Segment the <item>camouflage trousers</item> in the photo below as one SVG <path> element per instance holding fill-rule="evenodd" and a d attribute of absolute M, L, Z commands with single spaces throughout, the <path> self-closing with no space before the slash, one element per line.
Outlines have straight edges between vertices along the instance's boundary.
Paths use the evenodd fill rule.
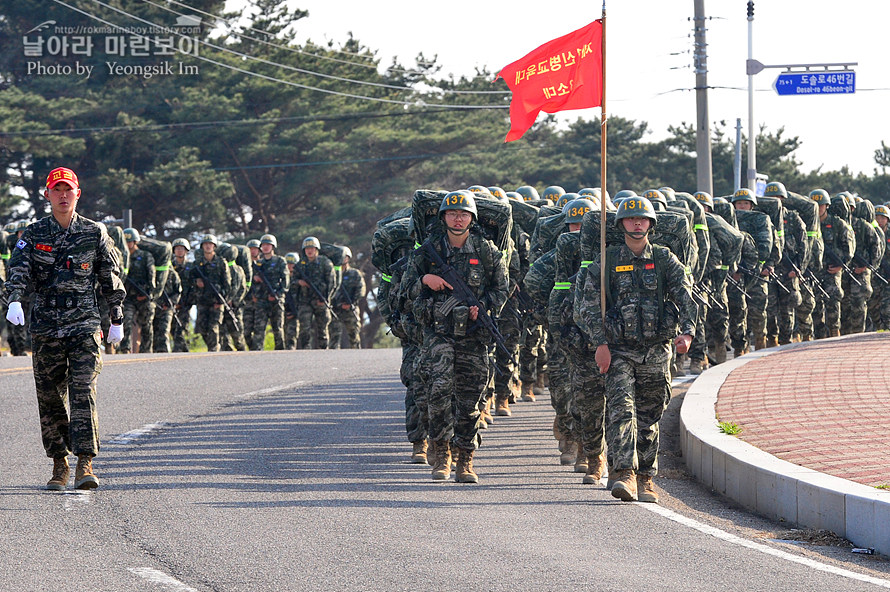
<path fill-rule="evenodd" d="M 523 330 L 520 342 L 519 367 L 519 379 L 525 383 L 534 383 L 539 371 L 545 371 L 547 359 L 545 330 L 542 325 L 536 323 L 530 315 L 523 320 Z"/>
<path fill-rule="evenodd" d="M 523 332 L 515 299 L 509 298 L 497 323 L 498 328 L 504 339 L 509 354 L 498 347 L 495 350 L 495 362 L 500 372 L 494 375 L 494 390 L 496 398 L 509 398 L 512 392 L 511 387 L 518 387 L 519 375 L 520 338 Z"/>
<path fill-rule="evenodd" d="M 748 294 L 747 303 L 747 323 L 748 331 L 756 341 L 757 338 L 766 336 L 768 294 L 768 283 L 760 280 L 755 280 L 750 282 L 746 289 Z"/>
<path fill-rule="evenodd" d="M 405 400 L 405 423 L 408 442 L 417 442 L 425 439 L 429 436 L 427 400 L 425 396 L 417 397 L 418 383 L 415 368 L 420 351 L 420 345 L 407 340 L 402 340 L 402 359 L 400 369 L 400 377 L 402 384 L 406 387 Z"/>
<path fill-rule="evenodd" d="M 722 282 L 713 287 L 719 306 L 713 306 L 706 311 L 704 323 L 704 335 L 707 345 L 708 350 L 712 356 L 719 348 L 725 348 L 729 337 L 729 305 L 726 284 Z"/>
<path fill-rule="evenodd" d="M 841 301 L 841 316 L 840 331 L 842 335 L 861 333 L 865 331 L 865 326 L 868 301 L 872 294 L 871 275 L 870 269 L 866 269 L 860 274 L 853 271 L 860 285 L 852 281 L 849 274 L 844 273 L 842 280 L 842 285 L 844 292 L 844 296 Z"/>
<path fill-rule="evenodd" d="M 330 320 L 330 312 L 326 306 L 312 303 L 304 303 L 299 305 L 298 316 L 299 324 L 298 349 L 327 349 L 329 340 L 328 333 L 328 327 Z"/>
<path fill-rule="evenodd" d="M 220 347 L 221 351 L 246 351 L 248 348 L 243 333 L 244 322 L 243 321 L 242 307 L 232 309 L 232 316 L 224 312 L 223 320 L 220 330 Z"/>
<path fill-rule="evenodd" d="M 817 272 L 817 277 L 829 298 L 816 298 L 813 314 L 813 326 L 815 338 L 824 338 L 830 335 L 840 332 L 841 302 L 845 294 L 842 286 L 841 277 L 842 272 L 831 274 L 824 269 Z"/>
<path fill-rule="evenodd" d="M 26 355 L 27 349 L 27 341 L 28 335 L 27 331 L 28 319 L 28 313 L 25 314 L 26 321 L 26 325 L 14 325 L 6 320 L 7 333 L 7 337 L 10 347 L 11 356 L 22 356 Z"/>
<path fill-rule="evenodd" d="M 665 343 L 633 349 L 610 346 L 611 364 L 605 378 L 606 404 L 606 438 L 612 465 L 616 469 L 632 469 L 641 474 L 653 476 L 657 473 L 657 456 L 659 445 L 659 422 L 671 397 L 669 362 L 671 355 L 671 346 Z"/>
<path fill-rule="evenodd" d="M 744 295 L 738 288 L 731 286 L 727 290 L 727 301 L 729 310 L 728 323 L 728 330 L 731 346 L 736 349 L 743 350 L 748 347 L 747 330 L 747 301 Z"/>
<path fill-rule="evenodd" d="M 571 350 L 569 358 L 571 391 L 573 395 L 569 406 L 572 419 L 573 439 L 581 444 L 584 454 L 588 456 L 596 456 L 602 453 L 605 447 L 605 380 L 596 363 L 593 350 Z M 608 462 L 612 464 L 611 454 Z"/>
<path fill-rule="evenodd" d="M 141 301 L 133 297 L 124 299 L 123 306 L 123 329 L 124 335 L 119 347 L 120 353 L 129 353 L 134 349 L 133 336 L 134 327 L 138 324 L 140 331 L 140 338 L 139 353 L 151 353 L 153 344 L 153 323 L 155 308 L 154 303 L 147 299 Z"/>
<path fill-rule="evenodd" d="M 425 329 L 423 358 L 421 362 L 428 377 L 428 409 L 430 438 L 434 441 L 450 441 L 454 446 L 464 449 L 476 449 L 480 443 L 479 430 L 480 412 L 478 407 L 483 395 L 489 375 L 489 354 L 487 345 L 472 337 L 456 338 L 436 334 L 432 329 Z"/>
<path fill-rule="evenodd" d="M 255 313 L 255 304 L 252 299 L 252 297 L 246 297 L 241 308 L 241 314 L 243 323 L 243 333 L 245 342 L 249 347 L 253 342 L 253 329 Z"/>
<path fill-rule="evenodd" d="M 51 458 L 65 456 L 70 453 L 97 455 L 100 447 L 96 396 L 97 379 L 102 367 L 100 352 L 101 334 L 97 332 L 62 338 L 32 335 L 33 353 L 32 362 L 36 388 L 42 440 L 47 456 Z"/>
<path fill-rule="evenodd" d="M 220 328 L 222 324 L 224 312 L 221 306 L 217 305 L 199 305 L 197 307 L 197 313 L 195 327 L 195 331 L 202 336 L 209 352 L 219 351 L 220 347 Z"/>
<path fill-rule="evenodd" d="M 269 300 L 264 296 L 253 303 L 254 314 L 253 319 L 251 351 L 263 351 L 267 324 L 270 325 L 273 337 L 275 350 L 284 350 L 284 304 L 282 299 Z"/>
<path fill-rule="evenodd" d="M 572 433 L 572 420 L 569 408 L 572 394 L 572 386 L 570 378 L 570 368 L 568 362 L 564 343 L 558 341 L 561 327 L 551 327 L 547 333 L 548 337 L 547 348 L 549 353 L 548 362 L 548 371 L 551 405 L 556 413 L 556 426 L 562 433 L 567 435 Z"/>
<path fill-rule="evenodd" d="M 705 321 L 705 317 L 710 309 L 698 304 L 698 316 L 695 327 L 695 334 L 687 356 L 692 360 L 704 361 L 708 354 L 708 341 L 706 336 Z"/>
<path fill-rule="evenodd" d="M 183 306 L 174 313 L 179 322 L 171 324 L 171 330 L 173 337 L 173 352 L 188 352 L 187 333 L 190 321 L 190 314 L 191 306 Z"/>
<path fill-rule="evenodd" d="M 873 292 L 868 302 L 868 315 L 870 319 L 874 330 L 886 330 L 890 329 L 890 286 L 885 285 L 879 280 L 873 277 L 872 286 Z"/>
<path fill-rule="evenodd" d="M 171 342 L 170 337 L 171 325 L 173 325 L 174 309 L 170 308 L 165 309 L 156 304 L 155 312 L 153 322 L 153 338 L 152 351 L 155 353 L 167 353 L 171 352 Z"/>
<path fill-rule="evenodd" d="M 352 349 L 361 349 L 361 343 L 360 337 L 361 323 L 359 307 L 351 306 L 347 311 L 338 306 L 335 308 L 336 314 L 336 320 L 340 326 L 336 332 L 332 331 L 330 337 L 332 345 L 335 341 L 340 347 Z"/>
<path fill-rule="evenodd" d="M 781 277 L 781 282 L 788 291 L 781 288 L 775 281 L 771 281 L 768 285 L 767 315 L 768 319 L 767 328 L 767 337 L 777 337 L 779 345 L 790 343 L 795 323 L 795 312 L 801 301 L 801 292 L 798 278 Z"/>
<path fill-rule="evenodd" d="M 299 321 L 297 315 L 290 316 L 289 312 L 285 310 L 284 331 L 284 339 L 285 349 L 294 350 L 297 348 L 297 337 L 299 329 Z"/>
<path fill-rule="evenodd" d="M 801 302 L 795 309 L 796 334 L 800 336 L 801 340 L 810 340 L 814 337 L 813 324 L 813 315 L 818 296 L 813 294 L 818 294 L 817 289 L 811 288 L 812 293 L 802 289 L 800 293 L 801 295 Z"/>

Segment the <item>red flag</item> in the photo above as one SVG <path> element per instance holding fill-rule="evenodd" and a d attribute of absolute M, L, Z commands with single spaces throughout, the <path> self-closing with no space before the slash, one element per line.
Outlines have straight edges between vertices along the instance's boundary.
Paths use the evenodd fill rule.
<path fill-rule="evenodd" d="M 582 28 L 544 44 L 520 59 L 504 67 L 499 73 L 513 93 L 510 109 L 511 128 L 504 142 L 519 139 L 534 123 L 540 111 L 551 113 L 560 111 L 595 107 L 602 105 L 602 20 L 597 20 Z"/>

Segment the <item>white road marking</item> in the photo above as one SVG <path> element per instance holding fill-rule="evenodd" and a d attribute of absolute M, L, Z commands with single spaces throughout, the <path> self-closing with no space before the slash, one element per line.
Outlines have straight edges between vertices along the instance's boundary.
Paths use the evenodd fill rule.
<path fill-rule="evenodd" d="M 274 393 L 279 391 L 293 389 L 305 385 L 306 381 L 298 381 L 290 384 L 275 386 L 239 395 L 235 398 L 240 399 L 250 398 Z"/>
<path fill-rule="evenodd" d="M 69 512 L 75 509 L 77 505 L 88 505 L 91 501 L 91 493 L 87 490 L 78 490 L 67 490 L 64 492 L 63 511 Z"/>
<path fill-rule="evenodd" d="M 117 435 L 105 443 L 108 445 L 116 445 L 127 446 L 160 430 L 169 425 L 168 422 L 161 421 L 161 422 L 152 423 L 130 431 Z"/>
<path fill-rule="evenodd" d="M 129 571 L 151 583 L 161 585 L 166 589 L 181 592 L 198 592 L 197 590 L 158 570 L 145 567 L 128 568 Z"/>
<path fill-rule="evenodd" d="M 671 520 L 699 531 L 703 533 L 728 542 L 799 564 L 821 571 L 864 582 L 890 589 L 890 581 L 862 574 L 816 561 L 808 558 L 802 557 L 749 540 L 740 537 L 684 516 L 656 504 L 636 502 L 637 505 Z"/>

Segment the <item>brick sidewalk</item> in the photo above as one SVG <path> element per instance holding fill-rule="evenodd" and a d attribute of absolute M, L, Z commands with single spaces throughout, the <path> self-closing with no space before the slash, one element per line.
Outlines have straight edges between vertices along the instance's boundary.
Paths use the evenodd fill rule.
<path fill-rule="evenodd" d="M 739 437 L 750 444 L 783 460 L 815 470 L 870 486 L 890 485 L 890 368 L 890 333 L 867 333 L 834 340 L 810 342 L 789 348 L 750 362 L 731 372 L 718 392 L 717 413 L 719 420 L 735 423 L 743 429 Z"/>

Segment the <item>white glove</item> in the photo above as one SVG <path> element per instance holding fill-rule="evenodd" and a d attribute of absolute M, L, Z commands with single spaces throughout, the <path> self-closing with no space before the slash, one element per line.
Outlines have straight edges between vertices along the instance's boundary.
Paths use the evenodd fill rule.
<path fill-rule="evenodd" d="M 107 342 L 111 344 L 118 344 L 122 341 L 123 335 L 123 329 L 122 325 L 110 324 L 109 330 L 107 338 Z"/>
<path fill-rule="evenodd" d="M 14 325 L 24 325 L 25 321 L 24 313 L 20 302 L 14 301 L 9 303 L 8 307 L 8 311 L 6 315 L 7 320 Z"/>

